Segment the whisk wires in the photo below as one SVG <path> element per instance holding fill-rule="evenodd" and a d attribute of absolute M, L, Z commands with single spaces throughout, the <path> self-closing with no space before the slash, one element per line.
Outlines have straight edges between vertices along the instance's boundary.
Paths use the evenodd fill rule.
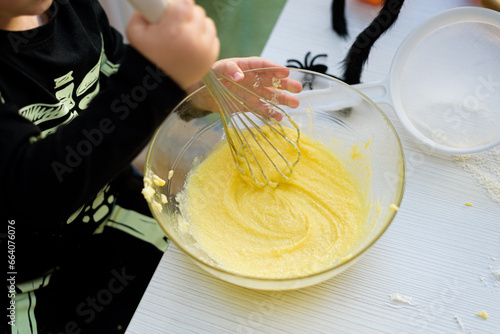
<path fill-rule="evenodd" d="M 298 145 L 300 137 L 300 131 L 297 125 L 284 110 L 280 108 L 274 103 L 266 100 L 247 88 L 225 77 L 219 80 L 212 70 L 204 78 L 205 85 L 216 103 L 219 110 L 228 144 L 234 161 L 242 176 L 261 187 L 268 185 L 275 187 L 281 182 L 288 182 L 292 176 L 293 169 L 300 159 L 301 154 Z M 276 113 L 280 113 L 289 120 L 293 128 L 285 127 L 273 117 Z M 231 85 L 232 90 L 226 87 L 220 80 L 227 80 L 227 84 Z M 258 103 L 258 107 L 249 102 L 250 98 Z"/>

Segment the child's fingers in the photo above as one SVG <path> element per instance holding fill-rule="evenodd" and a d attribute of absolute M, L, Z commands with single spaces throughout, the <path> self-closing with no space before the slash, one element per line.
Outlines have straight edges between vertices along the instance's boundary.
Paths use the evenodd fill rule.
<path fill-rule="evenodd" d="M 170 2 L 166 11 L 166 14 L 162 17 L 161 21 L 168 21 L 174 25 L 178 24 L 182 24 L 183 22 L 192 20 L 194 15 L 194 11 L 195 5 L 193 0 L 175 0 Z"/>
<path fill-rule="evenodd" d="M 203 32 L 200 38 L 205 42 L 210 54 L 208 58 L 212 59 L 212 63 L 218 58 L 220 47 L 220 42 L 218 38 L 215 22 L 211 18 L 207 17 L 204 9 L 200 6 L 196 6 L 195 11 L 202 19 L 199 20 L 201 25 L 204 25 L 201 29 Z"/>
<path fill-rule="evenodd" d="M 302 90 L 302 84 L 298 81 L 291 78 L 286 78 L 281 80 L 282 89 L 292 93 L 300 93 Z"/>
<path fill-rule="evenodd" d="M 132 15 L 126 29 L 127 37 L 132 40 L 135 36 L 139 35 L 146 29 L 149 24 L 145 18 L 140 14 L 136 11 L 132 14 Z"/>
<path fill-rule="evenodd" d="M 298 107 L 300 102 L 298 98 L 293 96 L 282 90 L 276 90 L 272 92 L 273 96 L 276 100 L 277 100 L 279 105 L 283 105 L 287 106 L 291 108 L 296 108 Z"/>
<path fill-rule="evenodd" d="M 277 68 L 277 69 L 262 71 L 257 71 L 245 73 L 247 79 L 251 82 L 255 83 L 254 87 L 268 87 L 285 90 L 293 93 L 297 93 L 301 92 L 302 88 L 302 84 L 298 81 L 289 77 L 288 77 L 290 69 L 285 68 Z"/>
<path fill-rule="evenodd" d="M 291 88 L 287 85 L 280 88 L 260 86 L 258 87 L 249 87 L 250 90 L 258 96 L 266 100 L 278 105 L 284 105 L 293 108 L 297 108 L 300 100 L 287 92 L 295 92 L 296 87 Z M 243 97 L 250 102 L 253 103 L 259 98 L 246 92 Z M 303 88 L 301 84 L 294 80 L 294 82 L 299 84 L 300 89 Z M 242 95 L 242 93 L 237 93 L 238 95 Z M 292 86 L 296 86 L 295 84 Z"/>
<path fill-rule="evenodd" d="M 163 70 L 175 82 L 183 89 L 187 89 L 201 78 L 210 68 L 217 58 L 219 50 L 219 42 L 216 32 L 215 25 L 211 19 L 207 17 L 204 10 L 195 4 L 193 0 L 176 0 L 170 2 L 165 14 L 158 23 L 148 24 L 135 13 L 128 26 L 127 33 L 131 46 L 135 48 L 147 58 Z"/>
<path fill-rule="evenodd" d="M 227 61 L 222 63 L 221 64 L 221 65 L 217 67 L 217 72 L 218 72 L 224 76 L 229 78 L 235 81 L 235 82 L 239 82 L 244 79 L 244 74 L 236 62 L 232 61 Z"/>

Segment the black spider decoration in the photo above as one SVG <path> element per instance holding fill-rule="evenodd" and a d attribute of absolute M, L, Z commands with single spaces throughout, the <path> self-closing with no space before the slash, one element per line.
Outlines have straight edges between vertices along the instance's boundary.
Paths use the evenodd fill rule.
<path fill-rule="evenodd" d="M 313 57 L 310 63 L 309 62 L 309 58 L 312 52 L 308 52 L 305 57 L 303 65 L 299 60 L 293 59 L 291 59 L 287 60 L 287 66 L 289 67 L 296 68 L 305 69 L 321 73 L 326 74 L 327 69 L 328 69 L 326 65 L 321 64 L 317 65 L 314 64 L 314 61 L 318 58 L 323 57 L 327 57 L 327 55 L 325 54 L 320 54 Z M 296 66 L 289 64 L 295 62 Z"/>
<path fill-rule="evenodd" d="M 327 73 L 328 67 L 323 64 L 314 64 L 315 60 L 321 57 L 327 57 L 327 54 L 319 54 L 313 57 L 309 63 L 309 57 L 311 56 L 311 52 L 307 52 L 305 56 L 304 63 L 302 63 L 298 60 L 292 59 L 287 60 L 287 66 L 293 68 L 305 69 L 308 70 L 324 74 L 339 79 L 334 76 Z M 312 91 L 313 80 L 314 82 L 314 76 L 308 73 L 307 73 L 303 80 L 303 87 L 308 86 Z"/>
<path fill-rule="evenodd" d="M 328 56 L 325 54 L 320 54 L 313 57 L 309 63 L 309 58 L 312 52 L 308 52 L 305 57 L 303 64 L 299 61 L 295 59 L 289 59 L 287 62 L 287 66 L 293 68 L 297 68 L 309 70 L 324 74 L 334 78 L 340 80 L 339 78 L 333 75 L 326 73 L 328 66 L 321 64 L 314 64 L 314 62 L 317 58 L 324 57 Z M 303 79 L 303 88 L 307 85 L 310 90 L 314 89 L 313 88 L 313 83 L 315 76 L 309 73 L 306 73 Z M 351 107 L 347 107 L 336 111 L 346 117 L 348 117 L 351 113 L 352 109 Z"/>

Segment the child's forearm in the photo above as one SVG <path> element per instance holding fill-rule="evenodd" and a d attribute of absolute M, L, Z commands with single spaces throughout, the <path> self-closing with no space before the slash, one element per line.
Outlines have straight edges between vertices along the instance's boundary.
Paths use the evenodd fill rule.
<path fill-rule="evenodd" d="M 36 126 L 19 115 L 16 110 L 1 110 L 0 115 L 0 131 L 4 134 L 0 139 L 0 147 L 4 156 L 0 163 L 0 211 L 24 217 L 26 221 L 57 223 L 67 218 L 83 205 L 134 159 L 170 111 L 185 95 L 184 91 L 135 51 L 129 48 L 118 73 L 111 77 L 108 87 L 96 96 L 87 110 L 70 123 L 60 127 L 55 133 L 30 144 L 30 139 L 41 133 Z M 26 210 L 26 202 L 19 199 L 29 199 L 30 210 Z"/>

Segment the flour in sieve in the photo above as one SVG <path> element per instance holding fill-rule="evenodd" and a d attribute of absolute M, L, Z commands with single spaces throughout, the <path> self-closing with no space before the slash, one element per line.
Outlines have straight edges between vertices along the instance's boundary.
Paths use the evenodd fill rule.
<path fill-rule="evenodd" d="M 460 167 L 472 174 L 476 183 L 483 188 L 489 197 L 500 205 L 500 167 L 500 148 L 493 148 L 491 149 L 477 154 L 461 155 L 453 155 L 453 161 Z"/>

